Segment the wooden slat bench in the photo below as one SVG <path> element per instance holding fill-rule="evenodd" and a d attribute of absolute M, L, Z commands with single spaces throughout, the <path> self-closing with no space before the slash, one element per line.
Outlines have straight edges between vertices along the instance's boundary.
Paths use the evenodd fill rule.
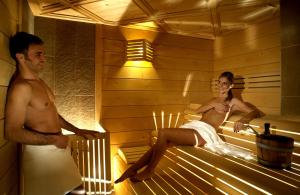
<path fill-rule="evenodd" d="M 82 177 L 83 185 L 85 189 L 87 194 L 111 194 L 112 190 L 111 177 L 110 144 L 110 136 L 108 132 L 103 133 L 99 134 L 94 138 L 86 139 L 72 134 L 70 143 L 71 147 L 71 153 L 78 167 Z"/>
<path fill-rule="evenodd" d="M 257 163 L 256 158 L 249 160 L 216 154 L 205 148 L 198 148 L 187 146 L 179 146 L 168 149 L 156 170 L 154 177 L 146 181 L 137 183 L 133 183 L 128 180 L 120 184 L 115 185 L 116 194 L 207 194 L 300 194 L 300 122 L 283 120 L 278 117 L 266 117 L 255 119 L 249 123 L 261 134 L 263 130 L 263 124 L 267 122 L 271 123 L 271 134 L 283 135 L 294 138 L 295 142 L 291 169 L 285 169 L 281 170 L 268 168 Z M 256 155 L 255 135 L 233 133 L 232 126 L 234 121 L 238 120 L 240 116 L 232 116 L 220 129 L 219 135 L 225 139 L 227 143 L 251 151 Z M 115 166 L 117 170 L 115 174 L 115 178 L 119 176 L 128 166 L 120 157 L 115 156 Z M 199 117 L 192 114 L 186 114 L 186 119 L 194 119 Z"/>

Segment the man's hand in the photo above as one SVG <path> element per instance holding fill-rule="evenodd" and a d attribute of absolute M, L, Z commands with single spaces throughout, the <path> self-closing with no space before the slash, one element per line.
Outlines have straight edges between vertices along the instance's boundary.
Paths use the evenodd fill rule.
<path fill-rule="evenodd" d="M 81 129 L 80 130 L 76 132 L 76 135 L 83 137 L 86 139 L 94 139 L 100 136 L 100 132 L 96 131 Z"/>
<path fill-rule="evenodd" d="M 221 113 L 225 113 L 229 111 L 229 107 L 230 108 L 228 104 L 224 103 L 216 103 L 218 102 L 215 103 L 212 105 L 217 112 Z"/>
<path fill-rule="evenodd" d="M 68 146 L 68 142 L 69 138 L 67 136 L 61 135 L 54 135 L 52 136 L 51 134 L 51 136 L 53 139 L 53 146 L 54 144 L 57 148 L 61 148 L 63 149 L 67 147 Z"/>

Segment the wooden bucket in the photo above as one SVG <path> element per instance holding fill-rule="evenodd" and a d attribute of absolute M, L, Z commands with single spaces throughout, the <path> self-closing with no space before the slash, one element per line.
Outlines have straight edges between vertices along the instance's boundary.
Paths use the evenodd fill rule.
<path fill-rule="evenodd" d="M 294 146 L 294 140 L 291 138 L 283 136 L 277 135 L 268 135 L 262 134 L 256 136 L 257 152 L 257 158 L 259 163 L 266 166 L 276 168 L 290 168 L 291 166 L 291 159 Z"/>

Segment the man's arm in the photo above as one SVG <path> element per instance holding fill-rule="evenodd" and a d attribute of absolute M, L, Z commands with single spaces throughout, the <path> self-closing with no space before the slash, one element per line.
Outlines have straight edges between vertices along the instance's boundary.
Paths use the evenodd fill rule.
<path fill-rule="evenodd" d="M 70 123 L 66 120 L 60 115 L 59 116 L 59 120 L 61 127 L 65 129 L 73 132 L 77 135 L 87 138 L 92 138 L 97 137 L 98 134 L 99 136 L 99 132 L 91 130 L 81 129 L 77 127 Z M 90 134 L 91 136 L 91 137 L 89 136 Z"/>
<path fill-rule="evenodd" d="M 249 122 L 255 118 L 259 117 L 259 111 L 255 109 L 251 108 L 245 104 L 245 103 L 238 99 L 234 98 L 233 100 L 234 102 L 232 103 L 236 106 L 236 110 L 240 111 L 246 114 L 242 117 L 242 118 L 235 122 L 234 127 L 234 131 L 237 132 L 242 129 L 243 129 L 244 124 L 248 124 Z"/>
<path fill-rule="evenodd" d="M 75 134 L 79 132 L 81 130 L 75 126 L 67 121 L 59 114 L 59 121 L 61 128 L 68 130 L 75 133 Z"/>
<path fill-rule="evenodd" d="M 23 83 L 19 83 L 12 86 L 8 93 L 7 98 L 5 110 L 5 138 L 12 141 L 17 142 L 24 144 L 37 145 L 54 145 L 60 148 L 63 148 L 67 146 L 67 142 L 68 138 L 64 136 L 54 135 L 45 135 L 33 132 L 25 128 L 24 127 L 26 116 L 26 111 L 31 99 L 32 93 L 32 89 L 30 85 L 24 82 Z"/>

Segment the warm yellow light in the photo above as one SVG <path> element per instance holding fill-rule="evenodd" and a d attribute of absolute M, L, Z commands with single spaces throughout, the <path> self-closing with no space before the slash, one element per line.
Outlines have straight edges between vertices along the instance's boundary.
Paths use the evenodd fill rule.
<path fill-rule="evenodd" d="M 187 94 L 189 89 L 190 85 L 191 82 L 193 77 L 193 73 L 189 73 L 186 78 L 186 80 L 183 91 L 183 97 L 186 97 Z"/>
<path fill-rule="evenodd" d="M 158 130 L 156 119 L 156 115 L 154 111 L 153 113 L 153 117 L 156 131 L 158 131 Z"/>
<path fill-rule="evenodd" d="M 152 43 L 153 43 L 156 38 L 157 37 L 159 32 L 157 31 L 141 29 L 139 29 L 131 27 L 120 27 L 120 30 L 123 35 L 124 36 L 126 40 L 146 39 Z"/>
<path fill-rule="evenodd" d="M 162 111 L 161 114 L 161 125 L 163 129 L 164 127 L 164 111 Z"/>
<path fill-rule="evenodd" d="M 169 118 L 169 123 L 168 128 L 172 127 L 171 126 L 172 117 L 172 113 L 170 113 Z"/>
<path fill-rule="evenodd" d="M 154 22 L 150 21 L 151 22 L 146 22 L 131 24 L 126 26 L 126 27 L 131 28 L 143 30 L 157 30 L 158 28 L 158 27 Z"/>
<path fill-rule="evenodd" d="M 147 61 L 127 61 L 124 65 L 124 66 L 129 67 L 134 67 L 147 68 L 152 67 L 152 63 Z"/>
<path fill-rule="evenodd" d="M 99 132 L 106 132 L 104 128 L 98 123 L 96 123 L 96 130 Z"/>
<path fill-rule="evenodd" d="M 178 112 L 176 120 L 174 127 L 176 128 L 179 118 L 180 114 L 180 112 Z"/>

